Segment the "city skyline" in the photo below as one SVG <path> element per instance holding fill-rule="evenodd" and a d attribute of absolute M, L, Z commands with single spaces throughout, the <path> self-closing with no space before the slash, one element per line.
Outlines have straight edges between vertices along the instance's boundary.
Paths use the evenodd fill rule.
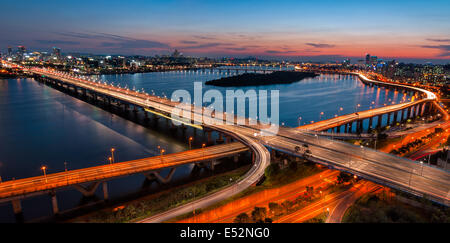
<path fill-rule="evenodd" d="M 2 52 L 6 52 L 7 46 L 25 45 L 29 50 L 50 50 L 54 46 L 62 48 L 63 52 L 81 52 L 98 54 L 147 55 L 169 54 L 177 49 L 187 55 L 194 56 L 221 57 L 226 56 L 241 57 L 250 56 L 307 61 L 335 61 L 346 57 L 361 58 L 367 53 L 374 53 L 381 58 L 412 62 L 448 63 L 450 56 L 449 18 L 450 3 L 436 0 L 432 3 L 413 1 L 398 1 L 394 3 L 380 1 L 375 4 L 368 2 L 347 1 L 343 3 L 328 1 L 313 3 L 292 1 L 282 3 L 249 1 L 228 3 L 224 1 L 212 2 L 164 1 L 138 1 L 127 3 L 98 1 L 91 3 L 80 1 L 76 3 L 56 3 L 48 1 L 19 3 L 7 1 L 3 5 L 7 10 L 1 17 L 2 29 L 9 35 L 1 35 L 0 42 Z"/>

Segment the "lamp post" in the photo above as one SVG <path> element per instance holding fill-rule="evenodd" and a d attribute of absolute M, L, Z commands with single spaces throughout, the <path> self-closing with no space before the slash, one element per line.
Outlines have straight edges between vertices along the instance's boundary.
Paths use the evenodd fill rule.
<path fill-rule="evenodd" d="M 423 161 L 420 161 L 421 167 L 421 176 L 423 176 Z"/>
<path fill-rule="evenodd" d="M 189 137 L 189 149 L 191 150 L 192 149 L 192 145 L 193 137 Z"/>
<path fill-rule="evenodd" d="M 298 126 L 301 126 L 301 122 L 302 118 L 300 115 L 297 120 L 298 122 Z"/>
<path fill-rule="evenodd" d="M 160 155 L 161 163 L 163 163 L 163 155 L 165 151 L 166 150 L 162 149 L 160 151 Z"/>
<path fill-rule="evenodd" d="M 109 163 L 111 166 L 112 164 L 112 157 L 108 157 Z"/>
<path fill-rule="evenodd" d="M 112 162 L 114 163 L 115 162 L 114 155 L 115 148 L 111 148 L 111 154 Z"/>
<path fill-rule="evenodd" d="M 201 160 L 204 160 L 205 155 L 204 154 L 204 150 L 202 150 L 202 155 L 203 159 Z M 206 145 L 204 142 L 202 145 L 202 149 L 206 147 Z"/>
<path fill-rule="evenodd" d="M 47 168 L 45 165 L 41 167 L 41 169 L 43 172 L 46 184 L 48 182 L 46 172 Z"/>

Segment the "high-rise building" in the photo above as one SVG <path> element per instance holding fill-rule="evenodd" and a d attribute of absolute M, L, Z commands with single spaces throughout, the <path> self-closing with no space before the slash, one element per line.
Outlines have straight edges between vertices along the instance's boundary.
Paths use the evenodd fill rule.
<path fill-rule="evenodd" d="M 12 48 L 10 47 L 8 47 L 8 57 L 11 57 L 12 55 Z"/>
<path fill-rule="evenodd" d="M 365 59 L 366 65 L 370 65 L 370 61 L 371 57 L 370 54 L 366 54 L 366 58 Z"/>
<path fill-rule="evenodd" d="M 377 56 L 371 56 L 370 59 L 370 65 L 375 65 L 373 66 L 377 65 L 378 61 L 378 60 Z"/>
<path fill-rule="evenodd" d="M 22 61 L 25 53 L 26 53 L 26 49 L 25 46 L 18 46 L 18 50 L 17 52 L 18 58 L 21 62 Z"/>
<path fill-rule="evenodd" d="M 61 49 L 56 47 L 53 47 L 53 53 L 54 57 L 55 57 L 59 60 L 61 60 Z"/>

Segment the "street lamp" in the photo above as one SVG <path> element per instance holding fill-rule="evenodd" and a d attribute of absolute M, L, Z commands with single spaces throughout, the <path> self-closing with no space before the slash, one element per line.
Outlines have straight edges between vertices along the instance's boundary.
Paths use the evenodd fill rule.
<path fill-rule="evenodd" d="M 112 165 L 112 157 L 109 157 L 108 160 L 109 160 L 109 164 Z"/>
<path fill-rule="evenodd" d="M 421 176 L 423 176 L 423 161 L 420 161 L 421 167 Z"/>
<path fill-rule="evenodd" d="M 114 163 L 115 162 L 114 155 L 115 148 L 111 148 L 111 154 L 112 162 Z"/>
<path fill-rule="evenodd" d="M 41 167 L 41 169 L 43 172 L 46 184 L 48 182 L 46 172 L 47 168 L 45 165 Z"/>
<path fill-rule="evenodd" d="M 161 163 L 163 163 L 163 155 L 165 151 L 166 150 L 162 149 L 160 151 L 160 155 Z"/>
<path fill-rule="evenodd" d="M 193 137 L 189 137 L 189 149 L 191 150 L 192 149 L 192 145 Z"/>
<path fill-rule="evenodd" d="M 302 118 L 300 115 L 297 120 L 298 120 L 298 126 L 301 126 L 301 122 Z"/>

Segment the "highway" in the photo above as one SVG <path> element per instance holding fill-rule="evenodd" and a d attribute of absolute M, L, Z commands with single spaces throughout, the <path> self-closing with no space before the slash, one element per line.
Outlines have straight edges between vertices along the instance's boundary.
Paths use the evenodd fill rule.
<path fill-rule="evenodd" d="M 364 111 L 359 111 L 351 114 L 343 115 L 333 118 L 305 125 L 298 127 L 300 129 L 318 131 L 322 131 L 327 130 L 331 128 L 343 125 L 354 121 L 367 119 L 371 117 L 376 117 L 376 116 L 398 111 L 420 104 L 424 102 L 434 102 L 437 98 L 435 94 L 429 91 L 420 88 L 403 85 L 399 84 L 395 84 L 389 83 L 389 85 L 404 88 L 412 89 L 425 94 L 425 98 L 410 102 L 396 104 Z M 387 84 L 382 82 L 368 79 L 364 75 L 357 73 L 353 73 L 351 74 L 356 75 L 365 82 L 368 82 L 376 84 Z M 446 115 L 446 112 L 442 113 Z"/>
<path fill-rule="evenodd" d="M 306 190 L 306 186 L 310 186 L 317 188 L 335 182 L 339 172 L 334 170 L 326 170 L 279 187 L 267 189 L 255 193 L 235 200 L 217 208 L 207 211 L 195 216 L 176 222 L 179 223 L 191 223 L 195 222 L 208 223 L 232 223 L 235 217 L 241 213 L 246 213 L 250 215 L 254 207 L 268 207 L 269 202 L 274 202 L 281 203 L 286 200 L 293 200 L 302 195 Z"/>
<path fill-rule="evenodd" d="M 262 144 L 270 148 L 285 152 L 295 156 L 304 156 L 295 153 L 295 147 L 309 144 L 312 153 L 311 160 L 338 169 L 350 172 L 379 183 L 421 196 L 425 195 L 431 199 L 446 205 L 449 205 L 450 178 L 447 172 L 418 163 L 413 161 L 366 148 L 307 134 L 297 129 L 280 127 L 278 134 L 267 134 L 270 136 L 260 136 L 261 129 L 265 124 L 251 125 L 222 125 L 227 113 L 220 116 L 217 112 L 214 117 L 202 116 L 206 108 L 198 107 L 188 104 L 179 105 L 188 115 L 188 119 L 182 122 L 195 122 L 219 131 L 244 139 L 246 145 L 253 144 L 253 150 L 261 155 L 268 153 Z M 104 84 L 83 80 L 55 72 L 43 70 L 32 70 L 32 72 L 50 77 L 120 99 L 133 104 L 171 114 L 175 106 L 179 103 L 146 94 L 114 87 Z M 263 175 L 264 168 L 269 162 L 257 161 L 256 164 L 260 171 L 259 175 Z M 390 106 L 382 108 L 384 112 L 400 109 L 396 106 L 408 106 L 412 104 L 400 104 L 391 108 Z M 433 100 L 436 96 L 428 91 L 415 88 L 426 94 L 426 99 Z M 240 118 L 245 120 L 245 124 L 251 124 L 250 119 Z M 271 160 L 268 156 L 262 160 Z M 360 74 L 361 79 L 367 79 Z"/>
<path fill-rule="evenodd" d="M 108 180 L 112 178 L 151 171 L 158 171 L 162 169 L 176 167 L 186 164 L 211 160 L 230 156 L 244 152 L 249 150 L 246 146 L 238 142 L 234 143 L 219 145 L 164 155 L 130 161 L 109 164 L 62 172 L 27 178 L 7 181 L 0 183 L 0 201 L 8 201 L 15 197 L 23 197 L 30 196 L 34 194 L 44 193 L 54 189 L 90 182 L 97 181 Z"/>

